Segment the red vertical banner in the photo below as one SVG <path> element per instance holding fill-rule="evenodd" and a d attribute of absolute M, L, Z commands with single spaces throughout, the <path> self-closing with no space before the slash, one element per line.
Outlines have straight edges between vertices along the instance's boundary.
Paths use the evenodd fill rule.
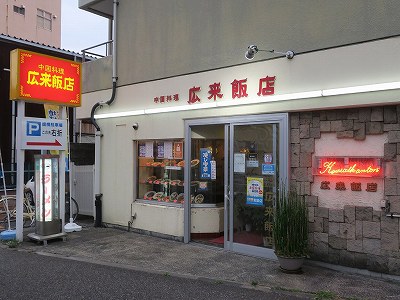
<path fill-rule="evenodd" d="M 183 142 L 174 142 L 173 147 L 173 155 L 175 159 L 183 159 Z"/>

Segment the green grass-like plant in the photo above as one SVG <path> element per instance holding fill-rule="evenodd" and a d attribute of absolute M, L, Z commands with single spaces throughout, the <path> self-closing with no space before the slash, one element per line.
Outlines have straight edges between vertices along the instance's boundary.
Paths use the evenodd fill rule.
<path fill-rule="evenodd" d="M 20 244 L 20 242 L 18 240 L 14 239 L 10 240 L 3 242 L 10 248 L 17 248 Z"/>
<path fill-rule="evenodd" d="M 253 280 L 251 283 L 252 286 L 257 286 L 258 284 L 258 282 Z"/>
<path fill-rule="evenodd" d="M 308 211 L 305 199 L 305 197 L 300 195 L 294 191 L 287 191 L 284 187 L 278 195 L 274 213 L 274 227 L 273 234 L 275 246 L 275 251 L 278 256 L 287 257 L 305 257 L 308 252 Z"/>
<path fill-rule="evenodd" d="M 314 299 L 317 300 L 333 300 L 337 298 L 336 294 L 330 291 L 318 291 L 315 296 Z"/>

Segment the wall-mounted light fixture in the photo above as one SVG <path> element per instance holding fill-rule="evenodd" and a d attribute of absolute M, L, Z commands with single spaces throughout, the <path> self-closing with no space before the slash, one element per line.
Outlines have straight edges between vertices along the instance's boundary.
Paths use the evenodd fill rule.
<path fill-rule="evenodd" d="M 245 58 L 249 60 L 255 59 L 254 58 L 255 54 L 259 51 L 263 51 L 272 53 L 281 54 L 285 55 L 287 59 L 292 59 L 295 55 L 295 53 L 293 51 L 289 50 L 285 52 L 281 52 L 273 50 L 269 50 L 257 49 L 259 48 L 255 45 L 250 45 L 247 50 L 245 54 Z"/>

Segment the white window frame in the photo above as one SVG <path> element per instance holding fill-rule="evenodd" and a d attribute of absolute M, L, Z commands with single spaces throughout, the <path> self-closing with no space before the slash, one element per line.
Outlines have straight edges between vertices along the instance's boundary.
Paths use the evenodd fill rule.
<path fill-rule="evenodd" d="M 48 12 L 38 8 L 37 11 L 37 26 L 44 29 L 51 31 L 52 31 L 52 14 Z"/>

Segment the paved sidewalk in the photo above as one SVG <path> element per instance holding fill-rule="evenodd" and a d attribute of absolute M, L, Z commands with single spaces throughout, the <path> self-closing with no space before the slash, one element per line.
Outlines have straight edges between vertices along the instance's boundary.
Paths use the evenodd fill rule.
<path fill-rule="evenodd" d="M 53 255 L 83 261 L 163 274 L 171 276 L 196 278 L 221 283 L 228 281 L 243 285 L 250 288 L 271 289 L 279 289 L 297 294 L 309 295 L 312 300 L 318 292 L 328 291 L 337 295 L 337 299 L 400 299 L 400 278 L 394 276 L 391 280 L 362 275 L 339 272 L 322 267 L 308 264 L 303 267 L 303 274 L 295 275 L 282 273 L 276 261 L 242 255 L 195 243 L 185 244 L 181 242 L 143 235 L 114 228 L 94 228 L 91 223 L 78 222 L 84 229 L 80 232 L 69 233 L 66 242 L 59 240 L 49 241 L 47 246 L 35 243 L 26 239 L 16 250 L 21 251 L 27 251 L 47 255 Z M 0 247 L 7 247 L 4 243 Z"/>

